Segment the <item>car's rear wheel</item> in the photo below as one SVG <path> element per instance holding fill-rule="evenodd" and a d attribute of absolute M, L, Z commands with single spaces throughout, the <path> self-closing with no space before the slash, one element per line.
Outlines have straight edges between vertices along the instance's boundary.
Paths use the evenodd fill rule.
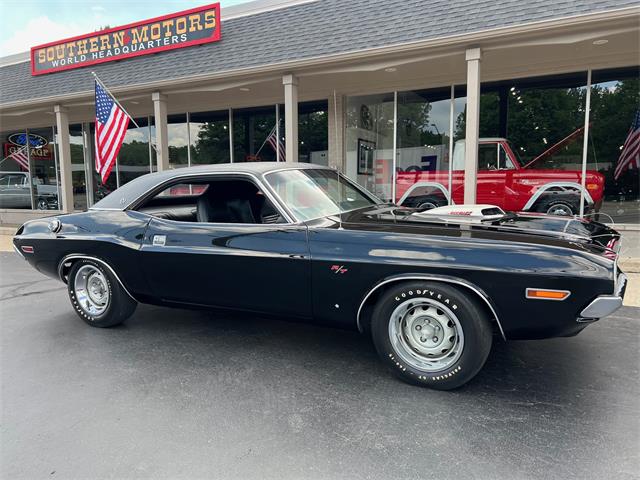
<path fill-rule="evenodd" d="M 492 340 L 492 330 L 486 314 L 476 300 L 455 287 L 435 282 L 411 282 L 397 285 L 384 293 L 377 303 L 373 313 L 371 329 L 374 343 L 380 357 L 399 377 L 407 382 L 442 390 L 447 390 L 459 387 L 472 379 L 483 366 L 490 351 Z"/>
<path fill-rule="evenodd" d="M 137 304 L 127 293 L 108 269 L 93 260 L 83 259 L 78 261 L 71 267 L 68 278 L 68 290 L 71 302 L 77 314 L 89 325 L 103 328 L 118 325 L 128 318 L 135 311 Z"/>

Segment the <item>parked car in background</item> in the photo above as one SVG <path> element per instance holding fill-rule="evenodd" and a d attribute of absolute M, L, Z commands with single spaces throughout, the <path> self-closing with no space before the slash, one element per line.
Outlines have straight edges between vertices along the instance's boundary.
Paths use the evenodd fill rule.
<path fill-rule="evenodd" d="M 554 146 L 527 164 L 523 165 L 511 144 L 504 138 L 484 138 L 479 140 L 477 187 L 477 202 L 494 204 L 508 211 L 527 211 L 566 216 L 580 214 L 580 192 L 585 191 L 585 213 L 598 211 L 602 202 L 604 189 L 604 176 L 599 172 L 587 171 L 584 190 L 582 186 L 582 171 L 534 168 L 538 162 L 553 153 Z M 426 171 L 417 166 L 412 166 L 397 174 L 396 198 L 400 205 L 425 209 L 434 208 L 448 204 L 448 192 L 449 172 L 445 170 Z M 455 143 L 452 169 L 451 190 L 452 203 L 461 204 L 464 198 L 464 172 L 465 140 L 460 140 Z"/>
<path fill-rule="evenodd" d="M 481 369 L 490 351 L 494 334 L 505 339 L 531 339 L 570 336 L 621 307 L 626 281 L 616 264 L 618 233 L 601 223 L 543 215 L 509 214 L 492 205 L 442 207 L 423 212 L 387 204 L 330 168 L 300 163 L 261 162 L 208 165 L 164 171 L 135 178 L 94 205 L 86 212 L 29 221 L 19 228 L 14 238 L 15 249 L 35 268 L 66 283 L 72 307 L 86 323 L 99 328 L 120 324 L 133 314 L 138 302 L 186 308 L 225 308 L 278 316 L 357 330 L 370 335 L 383 362 L 405 381 L 438 389 L 451 389 L 467 383 Z"/>
<path fill-rule="evenodd" d="M 18 172 L 8 171 L 6 172 L 0 172 L 0 208 L 11 208 L 28 209 L 32 208 L 31 195 L 31 190 L 29 186 L 29 177 L 27 173 L 23 172 Z M 56 185 L 49 185 L 44 183 L 43 180 L 37 177 L 33 177 L 33 190 L 35 203 L 34 207 L 40 210 L 58 209 L 58 190 Z"/>

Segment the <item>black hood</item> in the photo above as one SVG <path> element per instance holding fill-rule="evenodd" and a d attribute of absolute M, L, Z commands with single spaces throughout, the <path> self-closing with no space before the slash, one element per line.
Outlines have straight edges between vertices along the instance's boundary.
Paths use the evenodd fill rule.
<path fill-rule="evenodd" d="M 620 238 L 620 234 L 603 223 L 569 217 L 521 213 L 508 213 L 502 219 L 472 223 L 453 220 L 444 220 L 426 215 L 415 209 L 385 205 L 380 205 L 343 213 L 340 217 L 334 216 L 314 221 L 313 224 L 321 224 L 325 227 L 333 227 L 346 229 L 459 237 L 467 237 L 525 243 L 545 244 L 576 249 L 614 258 L 613 250 Z"/>

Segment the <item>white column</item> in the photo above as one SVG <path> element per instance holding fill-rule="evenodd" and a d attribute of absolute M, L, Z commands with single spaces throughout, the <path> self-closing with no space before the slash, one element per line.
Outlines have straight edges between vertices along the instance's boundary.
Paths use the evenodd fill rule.
<path fill-rule="evenodd" d="M 59 201 L 62 205 L 61 210 L 66 213 L 73 212 L 74 208 L 73 195 L 72 170 L 69 135 L 69 124 L 67 108 L 60 105 L 54 105 L 54 111 L 56 116 L 57 136 L 60 171 L 61 197 Z"/>
<path fill-rule="evenodd" d="M 164 95 L 159 92 L 152 93 L 152 98 L 154 105 L 154 115 L 156 143 L 157 166 L 157 170 L 161 171 L 169 169 L 168 132 L 167 121 L 167 114 L 166 95 Z"/>
<path fill-rule="evenodd" d="M 285 133 L 286 155 L 286 161 L 291 162 L 298 162 L 298 156 L 298 81 L 296 77 L 290 74 L 283 76 L 284 93 L 285 101 Z"/>
<path fill-rule="evenodd" d="M 472 204 L 476 203 L 476 193 L 478 161 L 479 120 L 480 100 L 480 72 L 481 48 L 472 48 L 466 50 L 467 72 L 467 96 L 466 119 L 466 130 L 465 137 L 466 141 L 465 158 L 464 199 L 464 204 Z"/>
<path fill-rule="evenodd" d="M 230 163 L 234 163 L 234 140 L 233 109 L 229 107 L 228 112 L 228 127 L 229 141 L 230 159 Z"/>
<path fill-rule="evenodd" d="M 346 167 L 344 164 L 344 144 L 343 140 L 344 130 L 344 96 L 334 93 L 328 100 L 328 165 L 343 172 Z"/>
<path fill-rule="evenodd" d="M 580 217 L 584 217 L 585 205 L 586 177 L 588 154 L 589 129 L 590 117 L 591 93 L 592 71 L 589 67 L 587 77 L 587 87 L 585 105 L 585 119 L 583 137 L 583 152 L 581 176 L 581 183 L 582 189 L 580 195 L 580 202 L 579 213 Z"/>

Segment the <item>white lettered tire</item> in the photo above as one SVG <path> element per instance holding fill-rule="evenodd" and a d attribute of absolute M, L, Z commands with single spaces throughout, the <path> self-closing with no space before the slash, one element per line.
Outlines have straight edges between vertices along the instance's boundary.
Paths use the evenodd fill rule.
<path fill-rule="evenodd" d="M 69 272 L 67 284 L 70 299 L 76 313 L 89 325 L 102 328 L 111 327 L 121 323 L 133 314 L 138 303 L 130 297 L 110 271 L 99 263 L 89 259 L 81 259 L 74 263 Z"/>
<path fill-rule="evenodd" d="M 484 365 L 492 345 L 492 330 L 489 319 L 477 299 L 465 291 L 443 283 L 427 281 L 417 281 L 398 284 L 387 290 L 378 301 L 373 312 L 371 328 L 374 345 L 383 362 L 389 366 L 394 373 L 406 382 L 441 390 L 449 390 L 462 386 L 474 377 Z"/>

